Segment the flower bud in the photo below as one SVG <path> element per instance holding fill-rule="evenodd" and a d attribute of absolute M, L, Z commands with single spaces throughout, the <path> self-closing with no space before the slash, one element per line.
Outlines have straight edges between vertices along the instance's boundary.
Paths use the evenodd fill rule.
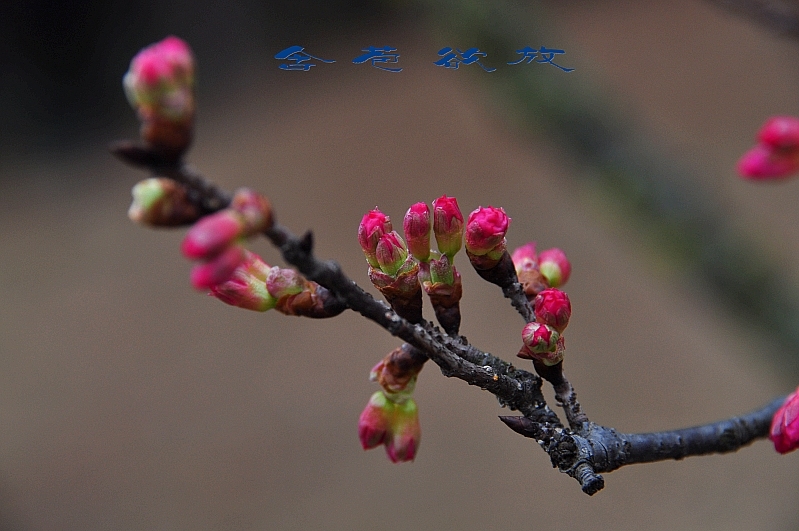
<path fill-rule="evenodd" d="M 272 227 L 273 223 L 273 219 L 271 206 L 267 198 L 248 188 L 237 189 L 229 207 L 241 216 L 244 222 L 243 235 L 250 236 L 262 232 Z"/>
<path fill-rule="evenodd" d="M 534 270 L 538 268 L 538 258 L 536 252 L 536 246 L 535 242 L 530 242 L 515 249 L 511 256 L 517 275 L 524 271 Z"/>
<path fill-rule="evenodd" d="M 238 245 L 232 245 L 227 247 L 220 253 L 216 255 L 208 261 L 194 266 L 191 272 L 190 279 L 193 286 L 199 290 L 203 290 L 208 289 L 223 283 L 230 279 L 233 275 L 236 269 L 244 262 L 245 258 L 244 249 Z"/>
<path fill-rule="evenodd" d="M 539 269 L 542 275 L 547 281 L 550 287 L 559 287 L 567 282 L 571 273 L 571 265 L 563 251 L 557 248 L 553 248 L 541 252 L 538 257 L 539 261 Z"/>
<path fill-rule="evenodd" d="M 554 288 L 549 288 L 539 293 L 534 300 L 535 315 L 538 322 L 548 325 L 561 334 L 567 326 L 571 315 L 571 305 L 567 293 Z"/>
<path fill-rule="evenodd" d="M 758 133 L 758 138 L 759 142 L 777 150 L 794 150 L 799 149 L 799 118 L 788 116 L 773 116 L 767 120 Z"/>
<path fill-rule="evenodd" d="M 361 414 L 358 423 L 358 432 L 360 441 L 364 450 L 374 448 L 384 443 L 389 435 L 389 431 L 394 410 L 394 404 L 388 400 L 382 391 L 377 391 L 371 397 L 366 407 Z"/>
<path fill-rule="evenodd" d="M 502 208 L 490 207 L 480 207 L 472 212 L 468 218 L 465 236 L 467 251 L 476 256 L 490 255 L 497 260 L 505 250 L 505 236 L 507 232 L 510 220 Z"/>
<path fill-rule="evenodd" d="M 555 365 L 563 360 L 563 352 L 562 339 L 557 331 L 545 324 L 536 322 L 526 324 L 522 331 L 523 346 L 517 356 L 524 359 L 538 360 L 549 366 Z"/>
<path fill-rule="evenodd" d="M 235 270 L 228 280 L 218 285 L 211 287 L 211 295 L 230 305 L 246 309 L 262 312 L 274 308 L 278 300 L 268 292 L 265 281 L 269 266 L 257 255 L 245 249 L 244 253 L 245 259 Z"/>
<path fill-rule="evenodd" d="M 132 60 L 128 71 L 123 78 L 123 84 L 128 100 L 137 111 L 141 124 L 141 137 L 151 149 L 157 152 L 168 161 L 177 161 L 191 143 L 195 107 L 194 94 L 194 62 L 191 51 L 186 43 L 176 37 L 171 36 L 140 51 Z"/>
<path fill-rule="evenodd" d="M 132 106 L 139 111 L 140 116 L 146 120 L 155 118 L 172 122 L 180 122 L 192 119 L 194 111 L 194 62 L 191 51 L 187 44 L 177 37 L 170 36 L 143 49 L 132 59 L 129 70 L 123 78 L 123 84 L 127 98 Z"/>
<path fill-rule="evenodd" d="M 243 235 L 244 223 L 241 215 L 229 209 L 225 209 L 202 218 L 188 231 L 182 243 L 181 250 L 184 256 L 190 259 L 208 259 L 220 253 Z"/>
<path fill-rule="evenodd" d="M 370 265 L 375 268 L 380 268 L 375 253 L 379 241 L 382 236 L 392 231 L 392 226 L 389 217 L 376 208 L 365 214 L 358 228 L 358 237 L 359 243 Z"/>
<path fill-rule="evenodd" d="M 167 178 L 151 178 L 139 182 L 132 188 L 133 201 L 127 214 L 131 220 L 138 223 L 159 227 L 182 225 L 196 221 L 199 217 L 197 209 L 187 198 L 186 189 L 175 181 Z"/>
<path fill-rule="evenodd" d="M 769 437 L 773 443 L 777 452 L 784 454 L 799 448 L 799 387 L 793 394 L 789 395 L 784 403 L 775 414 L 772 420 Z"/>
<path fill-rule="evenodd" d="M 764 144 L 758 144 L 742 156 L 737 165 L 738 173 L 743 177 L 752 180 L 775 180 L 788 177 L 799 170 L 799 153 L 781 153 Z"/>
<path fill-rule="evenodd" d="M 396 276 L 408 258 L 408 253 L 404 242 L 400 236 L 394 231 L 383 235 L 380 239 L 377 245 L 375 255 L 380 269 L 387 275 L 392 276 Z"/>
<path fill-rule="evenodd" d="M 403 222 L 403 227 L 409 251 L 415 258 L 421 262 L 427 262 L 430 257 L 430 240 L 431 220 L 429 207 L 422 201 L 411 206 L 405 215 Z"/>
<path fill-rule="evenodd" d="M 292 269 L 285 269 L 275 266 L 270 269 L 266 278 L 266 288 L 270 295 L 277 299 L 284 297 L 301 293 L 305 287 L 307 281 L 298 272 Z"/>
<path fill-rule="evenodd" d="M 444 195 L 433 202 L 433 230 L 439 251 L 449 257 L 451 264 L 455 254 L 460 250 L 462 244 L 463 232 L 463 217 L 458 205 L 456 198 Z"/>
<path fill-rule="evenodd" d="M 409 399 L 401 403 L 395 404 L 394 413 L 391 426 L 390 435 L 385 442 L 387 455 L 393 463 L 401 462 L 413 461 L 419 445 L 421 433 L 418 415 L 418 407 L 413 399 Z"/>

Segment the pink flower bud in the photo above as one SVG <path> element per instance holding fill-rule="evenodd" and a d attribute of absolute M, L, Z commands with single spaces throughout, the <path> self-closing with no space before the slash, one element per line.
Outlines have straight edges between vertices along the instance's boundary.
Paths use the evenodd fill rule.
<path fill-rule="evenodd" d="M 538 268 L 538 258 L 536 252 L 536 246 L 535 242 L 530 242 L 515 249 L 511 256 L 517 275 L 524 271 L 534 270 Z"/>
<path fill-rule="evenodd" d="M 196 221 L 200 217 L 197 209 L 187 198 L 186 189 L 172 179 L 164 178 L 149 178 L 138 183 L 132 188 L 133 201 L 127 214 L 131 220 L 138 223 L 159 227 L 182 225 Z"/>
<path fill-rule="evenodd" d="M 420 442 L 421 432 L 418 416 L 418 407 L 413 399 L 409 399 L 395 405 L 391 428 L 390 435 L 385 442 L 387 455 L 393 463 L 401 462 L 413 461 Z"/>
<path fill-rule="evenodd" d="M 403 227 L 409 251 L 418 260 L 422 262 L 428 261 L 430 254 L 430 240 L 431 220 L 429 207 L 422 201 L 411 206 L 408 210 L 403 221 Z"/>
<path fill-rule="evenodd" d="M 141 117 L 146 120 L 156 119 L 174 122 L 190 121 L 193 117 L 194 109 L 194 62 L 191 51 L 187 44 L 177 37 L 170 36 L 141 50 L 132 60 L 128 71 L 123 78 L 123 85 L 127 96 L 132 106 L 138 110 Z"/>
<path fill-rule="evenodd" d="M 552 248 L 541 252 L 539 255 L 539 269 L 541 274 L 547 281 L 551 287 L 559 287 L 567 282 L 571 273 L 571 265 L 563 251 L 557 248 Z"/>
<path fill-rule="evenodd" d="M 375 268 L 379 268 L 375 253 L 379 241 L 382 236 L 392 231 L 392 226 L 389 217 L 376 208 L 365 214 L 358 228 L 358 237 L 359 243 L 370 265 Z"/>
<path fill-rule="evenodd" d="M 773 442 L 777 452 L 784 454 L 799 448 L 799 387 L 793 394 L 789 395 L 785 402 L 778 410 L 773 417 L 771 425 L 769 438 Z"/>
<path fill-rule="evenodd" d="M 275 266 L 270 269 L 266 279 L 266 288 L 269 294 L 278 299 L 284 297 L 301 293 L 305 287 L 306 283 L 305 279 L 296 271 L 292 269 L 285 269 Z"/>
<path fill-rule="evenodd" d="M 758 138 L 759 142 L 777 150 L 794 150 L 799 149 L 799 118 L 788 116 L 773 116 L 767 120 L 758 133 Z"/>
<path fill-rule="evenodd" d="M 237 189 L 229 207 L 240 215 L 244 221 L 244 226 L 243 231 L 244 235 L 249 236 L 268 230 L 273 225 L 273 219 L 271 206 L 267 198 L 248 188 Z"/>
<path fill-rule="evenodd" d="M 433 202 L 433 230 L 439 251 L 443 254 L 449 256 L 451 264 L 455 254 L 460 250 L 462 244 L 463 232 L 463 217 L 458 205 L 456 198 L 444 195 Z"/>
<path fill-rule="evenodd" d="M 525 359 L 538 360 L 549 366 L 555 365 L 563 360 L 563 354 L 562 339 L 557 331 L 553 328 L 545 324 L 536 322 L 526 324 L 522 331 L 523 347 L 516 356 Z"/>
<path fill-rule="evenodd" d="M 490 207 L 479 207 L 469 215 L 465 232 L 466 248 L 472 255 L 481 256 L 494 252 L 504 251 L 504 243 L 510 220 L 502 208 Z"/>
<path fill-rule="evenodd" d="M 408 253 L 404 242 L 400 236 L 394 231 L 383 235 L 378 242 L 375 253 L 378 264 L 383 273 L 390 276 L 396 276 L 408 258 Z"/>
<path fill-rule="evenodd" d="M 538 322 L 548 325 L 561 334 L 567 326 L 571 315 L 571 305 L 567 293 L 554 288 L 549 288 L 539 293 L 534 300 L 535 315 Z"/>
<path fill-rule="evenodd" d="M 190 259 L 208 259 L 220 253 L 232 243 L 243 235 L 244 222 L 239 213 L 226 209 L 202 218 L 189 230 L 183 241 L 181 249 L 183 255 Z"/>
<path fill-rule="evenodd" d="M 394 404 L 388 400 L 382 391 L 377 391 L 371 397 L 366 407 L 361 414 L 358 423 L 358 432 L 360 441 L 364 450 L 374 448 L 386 442 L 388 437 L 394 410 Z"/>
<path fill-rule="evenodd" d="M 246 309 L 262 312 L 274 308 L 278 300 L 268 292 L 266 285 L 266 274 L 269 270 L 269 266 L 257 255 L 249 251 L 244 250 L 245 260 L 235 270 L 228 280 L 218 285 L 211 287 L 211 295 L 230 305 Z"/>
<path fill-rule="evenodd" d="M 742 156 L 737 165 L 738 173 L 743 177 L 752 180 L 775 180 L 788 177 L 799 170 L 799 152 L 793 153 L 782 153 L 769 146 L 762 144 L 758 144 Z"/>
<path fill-rule="evenodd" d="M 191 272 L 190 279 L 193 286 L 199 290 L 203 290 L 208 289 L 223 283 L 230 279 L 233 275 L 237 267 L 239 267 L 245 259 L 244 249 L 240 246 L 236 245 L 231 245 L 208 261 L 194 266 Z"/>

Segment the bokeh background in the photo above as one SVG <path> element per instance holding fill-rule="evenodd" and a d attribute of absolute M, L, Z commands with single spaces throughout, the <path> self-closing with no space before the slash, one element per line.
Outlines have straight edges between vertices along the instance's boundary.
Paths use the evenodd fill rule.
<path fill-rule="evenodd" d="M 357 440 L 356 419 L 375 387 L 367 378 L 370 367 L 398 343 L 379 328 L 347 312 L 334 320 L 314 321 L 236 310 L 191 290 L 179 245 L 183 231 L 154 231 L 130 224 L 125 215 L 132 185 L 147 175 L 116 162 L 105 150 L 110 140 L 136 137 L 138 124 L 121 91 L 121 77 L 136 50 L 171 33 L 190 42 L 199 62 L 199 129 L 189 162 L 229 190 L 246 184 L 270 195 L 280 221 L 297 232 L 314 229 L 318 256 L 335 258 L 354 279 L 366 286 L 366 266 L 354 235 L 362 213 L 376 205 L 399 221 L 410 203 L 455 194 L 464 212 L 486 204 L 504 207 L 513 219 L 508 239 L 512 247 L 535 239 L 541 248 L 560 246 L 569 254 L 575 270 L 567 288 L 574 308 L 565 367 L 591 420 L 625 431 L 662 430 L 709 422 L 755 409 L 797 385 L 799 341 L 799 181 L 756 185 L 736 177 L 733 166 L 767 116 L 798 113 L 799 43 L 703 1 L 385 2 L 153 2 L 5 2 L 0 9 L 0 305 L 0 530 L 444 529 L 796 529 L 799 524 L 799 454 L 780 456 L 763 440 L 733 454 L 631 467 L 606 475 L 606 489 L 590 499 L 531 442 L 514 434 L 495 419 L 504 412 L 491 396 L 426 367 L 416 388 L 424 438 L 415 463 L 392 466 L 381 449 L 363 452 Z M 460 256 L 465 286 L 462 332 L 476 345 L 510 361 L 518 349 L 521 321 L 495 288 L 480 281 Z M 482 48 L 495 73 L 464 67 L 454 71 L 432 65 L 443 46 Z M 294 43 L 336 63 L 297 73 L 280 70 L 273 54 Z M 576 69 L 568 74 L 548 65 L 504 66 L 524 45 L 565 49 L 560 63 Z M 350 62 L 368 46 L 396 46 L 403 72 L 390 73 Z M 273 264 L 281 264 L 277 253 L 261 240 L 251 246 Z"/>

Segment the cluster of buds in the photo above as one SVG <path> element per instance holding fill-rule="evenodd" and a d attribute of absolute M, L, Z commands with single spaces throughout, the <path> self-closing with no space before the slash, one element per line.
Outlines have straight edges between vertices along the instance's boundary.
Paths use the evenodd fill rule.
<path fill-rule="evenodd" d="M 158 153 L 167 161 L 177 161 L 191 143 L 195 108 L 194 84 L 195 74 L 194 60 L 189 46 L 178 37 L 170 36 L 141 50 L 132 60 L 128 71 L 123 78 L 123 84 L 127 98 L 136 111 L 141 122 L 141 137 L 150 149 Z"/>
<path fill-rule="evenodd" d="M 549 287 L 554 288 L 560 287 L 568 281 L 571 273 L 571 265 L 563 251 L 557 248 L 548 249 L 537 255 L 535 243 L 529 242 L 513 251 L 511 256 L 516 272 L 517 278 L 522 285 L 529 300 L 533 301 L 540 292 Z"/>
<path fill-rule="evenodd" d="M 425 358 L 414 351 L 413 347 L 405 344 L 390 353 L 373 368 L 370 374 L 370 379 L 379 383 L 382 389 L 374 393 L 360 416 L 358 426 L 359 438 L 364 449 L 370 449 L 384 444 L 389 459 L 394 463 L 414 460 L 419 445 L 421 433 L 418 417 L 418 408 L 412 397 L 418 373 L 422 369 Z"/>
<path fill-rule="evenodd" d="M 181 251 L 187 258 L 200 262 L 192 268 L 191 281 L 195 289 L 205 290 L 221 284 L 231 278 L 236 269 L 245 262 L 247 256 L 241 244 L 244 239 L 269 229 L 273 223 L 271 207 L 266 198 L 249 189 L 240 189 L 235 194 L 229 207 L 202 218 L 189 230 L 183 241 Z"/>
<path fill-rule="evenodd" d="M 769 438 L 773 442 L 777 452 L 784 454 L 799 448 L 799 387 L 795 392 L 788 396 L 786 400 L 773 417 L 771 425 Z"/>
<path fill-rule="evenodd" d="M 540 362 L 547 366 L 553 366 L 562 362 L 565 349 L 563 333 L 569 322 L 571 314 L 571 305 L 567 294 L 556 288 L 548 288 L 538 293 L 534 300 L 535 321 L 527 324 L 522 331 L 522 337 L 523 345 L 517 356 L 524 359 L 529 359 Z"/>
<path fill-rule="evenodd" d="M 455 198 L 443 196 L 434 201 L 432 215 L 429 207 L 424 202 L 416 203 L 409 208 L 403 220 L 403 227 L 407 243 L 394 231 L 389 217 L 376 208 L 364 215 L 358 230 L 358 240 L 369 264 L 369 278 L 385 297 L 398 314 L 412 322 L 419 322 L 422 318 L 422 287 L 429 296 L 439 321 L 448 333 L 456 333 L 460 324 L 459 302 L 462 295 L 461 278 L 453 264 L 454 256 L 461 248 L 463 236 L 463 218 Z M 431 229 L 436 239 L 439 251 L 431 250 Z"/>
<path fill-rule="evenodd" d="M 334 316 L 344 309 L 329 304 L 331 298 L 328 291 L 314 282 L 307 280 L 294 270 L 269 266 L 257 255 L 245 249 L 243 262 L 237 266 L 230 277 L 222 283 L 209 287 L 210 295 L 230 305 L 250 310 L 263 312 L 274 308 L 284 314 L 319 318 Z"/>
<path fill-rule="evenodd" d="M 767 120 L 758 133 L 758 144 L 742 156 L 738 163 L 738 171 L 741 176 L 754 180 L 768 180 L 786 178 L 799 171 L 799 118 L 788 116 L 774 116 Z"/>

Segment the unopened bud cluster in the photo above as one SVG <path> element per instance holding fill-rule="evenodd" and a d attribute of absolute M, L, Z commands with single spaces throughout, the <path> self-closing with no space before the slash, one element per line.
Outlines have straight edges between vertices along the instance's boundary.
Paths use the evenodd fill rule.
<path fill-rule="evenodd" d="M 209 289 L 228 280 L 239 266 L 244 263 L 246 256 L 242 243 L 246 238 L 269 229 L 273 223 L 271 207 L 266 198 L 249 189 L 240 189 L 236 193 L 229 207 L 202 218 L 189 230 L 180 248 L 185 257 L 198 262 L 192 269 L 191 278 L 192 285 L 199 290 Z"/>
<path fill-rule="evenodd" d="M 147 145 L 167 160 L 172 161 L 179 159 L 191 143 L 195 106 L 194 88 L 195 72 L 194 60 L 190 49 L 186 43 L 177 37 L 170 36 L 141 50 L 132 60 L 128 71 L 123 78 L 123 84 L 127 98 L 137 113 L 141 122 L 141 136 Z"/>
<path fill-rule="evenodd" d="M 373 394 L 360 417 L 358 426 L 359 438 L 364 449 L 370 449 L 384 444 L 389 459 L 393 462 L 413 461 L 419 446 L 421 432 L 418 417 L 418 408 L 412 397 L 418 373 L 423 368 L 424 358 L 414 353 L 412 347 L 405 344 L 390 353 L 373 368 L 370 374 L 370 379 L 379 383 L 382 389 Z"/>
<path fill-rule="evenodd" d="M 738 163 L 738 171 L 742 177 L 753 180 L 771 180 L 785 178 L 799 172 L 799 118 L 788 116 L 775 116 L 767 120 L 758 133 L 758 144 L 742 156 Z"/>

